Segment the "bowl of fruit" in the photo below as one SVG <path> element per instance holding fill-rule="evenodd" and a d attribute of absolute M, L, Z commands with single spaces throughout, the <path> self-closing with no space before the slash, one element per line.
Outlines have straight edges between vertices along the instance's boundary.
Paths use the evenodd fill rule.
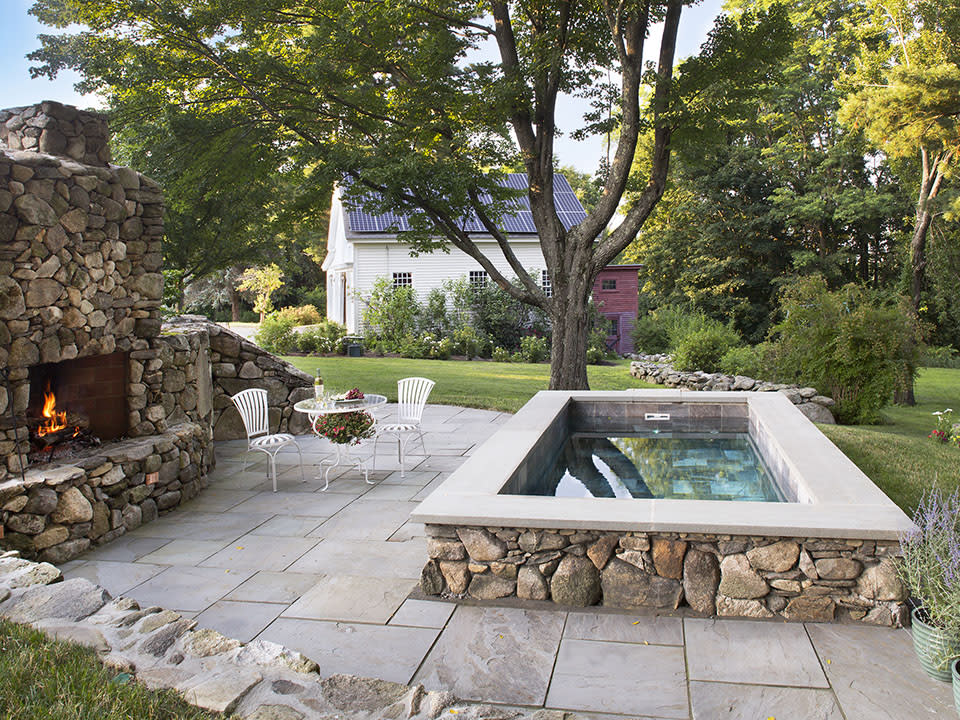
<path fill-rule="evenodd" d="M 348 407 L 361 405 L 364 403 L 365 395 L 356 387 L 341 395 L 336 397 L 336 403 L 338 407 Z"/>

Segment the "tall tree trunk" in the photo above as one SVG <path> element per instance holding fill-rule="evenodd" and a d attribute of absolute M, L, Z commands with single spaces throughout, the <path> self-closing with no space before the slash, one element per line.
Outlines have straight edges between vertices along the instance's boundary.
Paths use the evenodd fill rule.
<path fill-rule="evenodd" d="M 554 309 L 551 314 L 552 330 L 551 371 L 549 390 L 589 390 L 586 366 L 586 354 L 589 329 L 588 298 L 579 293 L 569 293 L 561 304 L 560 298 L 554 297 Z"/>
<path fill-rule="evenodd" d="M 927 209 L 927 204 L 922 198 L 917 210 L 916 222 L 910 245 L 911 283 L 911 309 L 915 318 L 919 318 L 926 267 L 926 243 L 927 235 L 932 219 L 932 214 Z M 906 364 L 900 369 L 894 394 L 894 402 L 899 405 L 912 406 L 916 404 L 914 388 L 914 367 Z"/>
<path fill-rule="evenodd" d="M 228 292 L 231 308 L 231 318 L 232 322 L 240 322 L 241 300 L 239 292 L 231 285 L 228 286 Z"/>
<path fill-rule="evenodd" d="M 922 300 L 922 292 L 925 278 L 927 234 L 932 220 L 932 213 L 922 206 L 918 207 L 915 226 L 910 245 L 911 279 L 911 299 L 914 312 L 918 317 Z"/>

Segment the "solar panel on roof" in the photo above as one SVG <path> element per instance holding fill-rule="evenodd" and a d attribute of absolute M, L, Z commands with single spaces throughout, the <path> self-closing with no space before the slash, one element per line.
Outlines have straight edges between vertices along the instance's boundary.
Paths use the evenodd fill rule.
<path fill-rule="evenodd" d="M 383 233 L 393 227 L 398 233 L 411 229 L 407 217 L 390 212 L 377 215 L 371 214 L 359 207 L 349 207 L 347 212 L 349 227 L 353 233 Z M 586 217 L 586 213 L 565 177 L 560 174 L 554 174 L 554 197 L 559 219 L 566 229 L 580 222 Z M 523 234 L 536 234 L 528 196 L 525 194 L 507 202 L 508 211 L 500 218 L 500 224 L 506 233 Z M 503 186 L 524 191 L 528 186 L 527 176 L 523 173 L 513 173 L 505 176 L 502 182 Z M 482 233 L 486 231 L 475 214 L 465 219 L 461 226 L 467 233 Z M 362 205 L 364 201 L 375 198 L 371 193 L 357 198 L 358 205 Z M 486 203 L 490 201 L 489 193 L 481 193 L 481 202 Z"/>

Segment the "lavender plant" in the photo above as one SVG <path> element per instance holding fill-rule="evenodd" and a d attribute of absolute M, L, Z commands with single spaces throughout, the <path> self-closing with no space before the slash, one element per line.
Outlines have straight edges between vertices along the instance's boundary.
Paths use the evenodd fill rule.
<path fill-rule="evenodd" d="M 960 489 L 947 496 L 935 485 L 924 494 L 914 516 L 914 527 L 899 538 L 904 559 L 900 567 L 901 577 L 915 599 L 920 601 L 928 622 L 942 630 L 946 640 L 940 657 L 935 658 L 944 669 L 952 658 L 960 656 L 960 566 Z"/>

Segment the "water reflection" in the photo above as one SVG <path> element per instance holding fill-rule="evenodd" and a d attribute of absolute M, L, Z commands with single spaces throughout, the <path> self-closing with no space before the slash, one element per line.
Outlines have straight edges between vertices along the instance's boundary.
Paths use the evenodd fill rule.
<path fill-rule="evenodd" d="M 518 489 L 516 494 L 608 498 L 621 497 L 780 502 L 784 499 L 747 434 L 670 433 L 655 436 L 603 437 L 586 434 L 574 434 L 565 443 L 554 461 L 539 478 Z"/>

